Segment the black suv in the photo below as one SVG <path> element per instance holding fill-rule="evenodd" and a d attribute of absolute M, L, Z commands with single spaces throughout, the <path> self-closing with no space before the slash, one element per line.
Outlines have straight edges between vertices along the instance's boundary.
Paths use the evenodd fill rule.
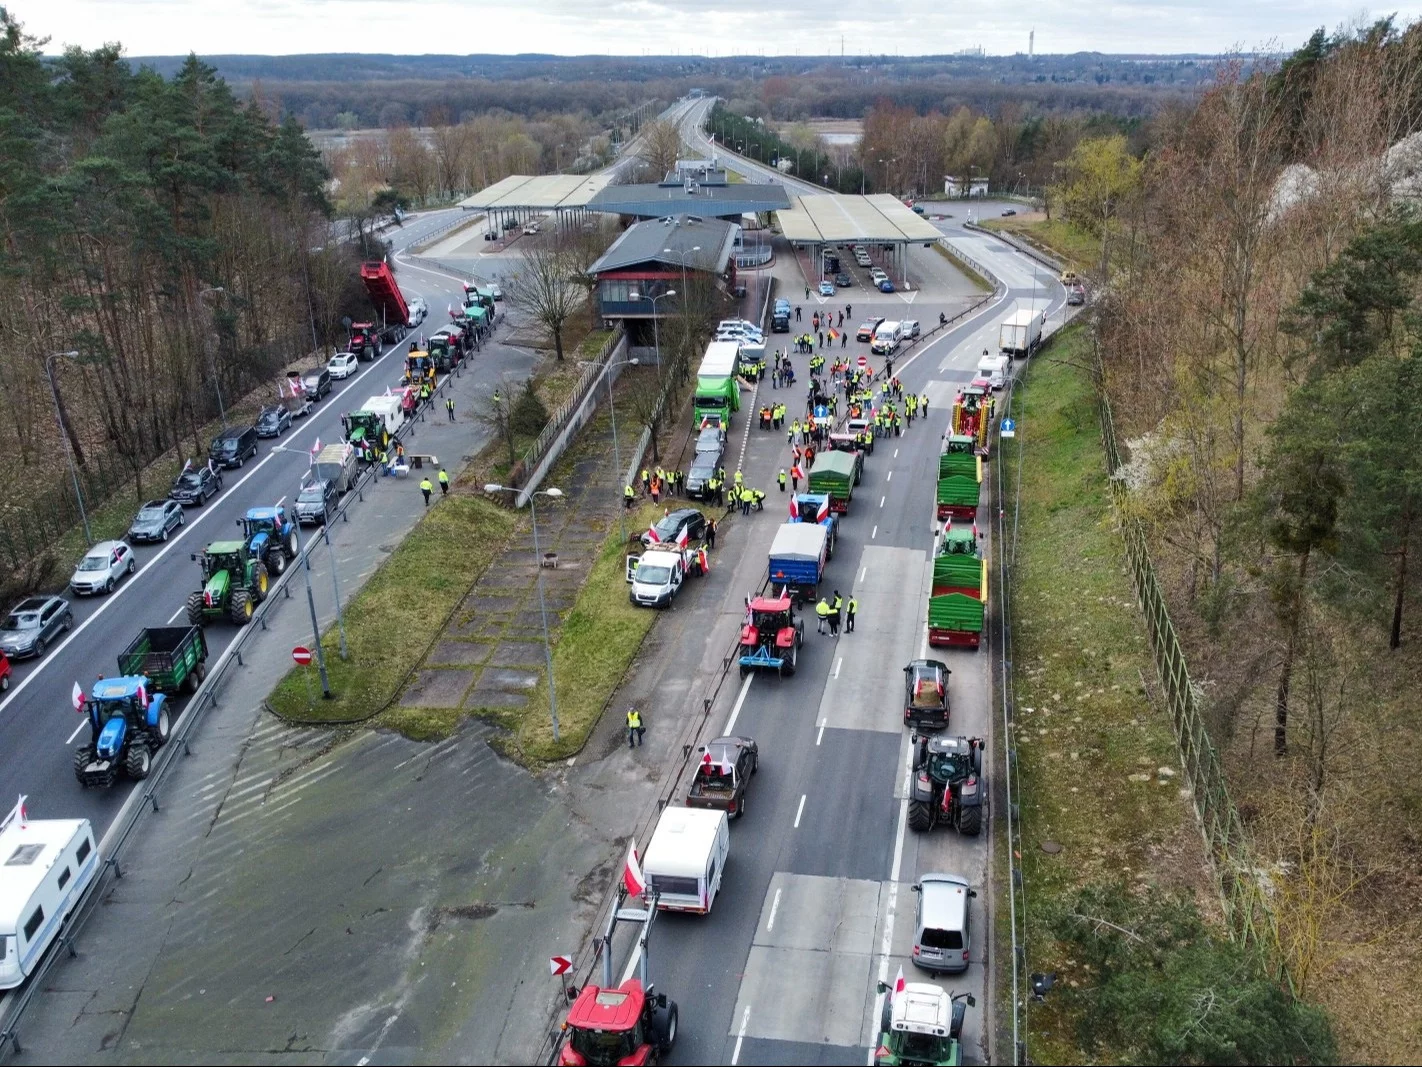
<path fill-rule="evenodd" d="M 690 498 L 708 500 L 711 496 L 706 483 L 715 475 L 719 460 L 715 453 L 702 453 L 695 456 L 688 470 L 686 478 L 686 493 Z"/>
<path fill-rule="evenodd" d="M 330 393 L 332 386 L 332 380 L 329 372 L 325 366 L 321 366 L 306 372 L 301 377 L 302 387 L 307 397 L 313 400 L 320 400 Z"/>
<path fill-rule="evenodd" d="M 302 486 L 293 509 L 298 523 L 303 526 L 309 524 L 322 525 L 327 523 L 332 509 L 336 507 L 339 494 L 333 481 L 324 479 L 309 482 Z"/>
<path fill-rule="evenodd" d="M 221 474 L 210 465 L 186 468 L 177 478 L 169 494 L 169 498 L 185 505 L 202 506 L 211 497 L 220 492 L 223 486 Z"/>
<path fill-rule="evenodd" d="M 258 433 L 255 427 L 250 426 L 243 428 L 231 428 L 224 430 L 213 438 L 209 447 L 209 458 L 213 464 L 228 468 L 241 468 L 246 459 L 256 456 L 258 449 Z"/>
<path fill-rule="evenodd" d="M 675 544 L 684 531 L 689 544 L 694 544 L 704 540 L 706 533 L 706 518 L 701 512 L 694 509 L 686 508 L 672 511 L 642 535 L 642 543 L 646 546 L 657 544 Z"/>

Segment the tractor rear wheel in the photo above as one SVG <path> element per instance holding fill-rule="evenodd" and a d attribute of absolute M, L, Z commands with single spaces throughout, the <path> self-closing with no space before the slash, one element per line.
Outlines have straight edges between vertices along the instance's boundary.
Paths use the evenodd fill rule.
<path fill-rule="evenodd" d="M 794 676 L 797 666 L 797 648 L 793 640 L 788 650 L 788 656 L 782 660 L 781 671 L 782 677 Z"/>
<path fill-rule="evenodd" d="M 186 611 L 187 617 L 190 624 L 200 626 L 204 620 L 204 597 L 202 592 L 194 592 L 187 598 Z"/>
<path fill-rule="evenodd" d="M 136 738 L 130 742 L 125 759 L 125 771 L 132 780 L 142 780 L 149 776 L 151 769 L 151 753 L 145 740 Z"/>
<path fill-rule="evenodd" d="M 88 765 L 94 760 L 96 753 L 93 745 L 84 745 L 75 750 L 73 762 L 74 769 L 78 783 L 87 788 L 87 784 L 85 772 Z"/>
<path fill-rule="evenodd" d="M 270 582 L 267 568 L 264 563 L 258 562 L 254 568 L 253 583 L 251 591 L 252 598 L 255 603 L 259 603 L 266 598 Z"/>
<path fill-rule="evenodd" d="M 929 803 L 925 801 L 911 800 L 908 809 L 908 823 L 911 829 L 921 832 L 931 829 L 932 817 Z"/>
<path fill-rule="evenodd" d="M 171 731 L 171 724 L 169 714 L 166 705 L 160 710 L 157 723 L 148 730 L 151 747 L 155 750 L 162 747 L 169 739 Z"/>
<path fill-rule="evenodd" d="M 981 828 L 982 811 L 981 807 L 968 807 L 959 809 L 958 829 L 963 835 L 976 836 L 980 834 Z"/>
<path fill-rule="evenodd" d="M 234 591 L 231 595 L 229 603 L 229 617 L 233 623 L 240 626 L 249 623 L 254 613 L 254 604 L 251 596 L 245 588 Z"/>

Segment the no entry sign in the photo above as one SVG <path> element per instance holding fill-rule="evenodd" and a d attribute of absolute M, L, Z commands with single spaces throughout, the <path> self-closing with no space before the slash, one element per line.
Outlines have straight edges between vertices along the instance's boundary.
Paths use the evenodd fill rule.
<path fill-rule="evenodd" d="M 857 364 L 860 369 L 863 369 L 867 367 L 868 363 L 867 357 L 860 355 L 857 359 Z"/>
<path fill-rule="evenodd" d="M 292 649 L 292 657 L 295 663 L 302 666 L 309 665 L 312 660 L 312 654 L 311 650 L 303 646 L 297 646 Z"/>

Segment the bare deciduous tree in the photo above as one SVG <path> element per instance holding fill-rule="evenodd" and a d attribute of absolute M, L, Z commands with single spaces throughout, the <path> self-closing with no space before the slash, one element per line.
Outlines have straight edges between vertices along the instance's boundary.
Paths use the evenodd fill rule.
<path fill-rule="evenodd" d="M 521 312 L 543 328 L 552 344 L 559 362 L 564 359 L 563 334 L 568 321 L 583 297 L 583 289 L 578 279 L 579 260 L 565 239 L 558 239 L 537 244 L 524 253 L 504 287 L 506 300 L 510 307 Z"/>

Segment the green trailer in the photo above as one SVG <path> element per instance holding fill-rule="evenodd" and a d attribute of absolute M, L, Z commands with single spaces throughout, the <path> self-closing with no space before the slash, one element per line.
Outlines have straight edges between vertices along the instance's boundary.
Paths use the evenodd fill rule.
<path fill-rule="evenodd" d="M 162 693 L 195 692 L 205 676 L 205 667 L 208 651 L 202 627 L 190 625 L 145 628 L 118 657 L 119 676 L 146 676 L 151 690 Z"/>
<path fill-rule="evenodd" d="M 973 438 L 961 435 L 951 435 L 946 439 L 944 450 L 940 455 L 936 501 L 936 512 L 939 519 L 956 519 L 973 521 L 981 500 L 982 458 L 975 452 Z"/>
<path fill-rule="evenodd" d="M 808 491 L 813 494 L 823 494 L 828 495 L 831 513 L 847 513 L 854 486 L 862 481 L 862 453 L 855 451 L 827 450 L 816 455 L 808 476 Z"/>
<path fill-rule="evenodd" d="M 936 647 L 956 646 L 978 648 L 984 627 L 987 592 L 987 563 L 982 557 L 976 527 L 953 529 L 951 522 L 943 535 L 939 554 L 935 559 L 928 611 L 929 643 Z"/>

